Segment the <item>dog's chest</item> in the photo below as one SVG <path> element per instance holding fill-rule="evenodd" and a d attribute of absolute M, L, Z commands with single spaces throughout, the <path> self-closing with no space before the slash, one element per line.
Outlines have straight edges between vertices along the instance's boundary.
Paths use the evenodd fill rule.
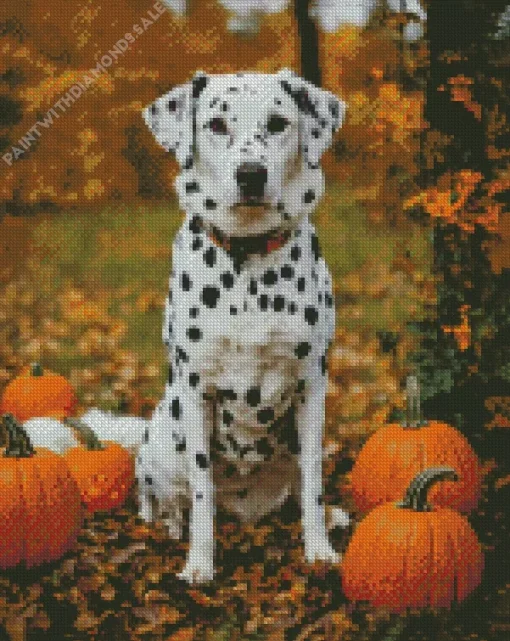
<path fill-rule="evenodd" d="M 190 233 L 185 226 L 174 242 L 173 271 L 171 282 L 172 300 L 169 310 L 171 362 L 198 375 L 204 388 L 216 397 L 216 447 L 224 459 L 233 459 L 245 466 L 262 461 L 282 447 L 288 447 L 293 438 L 288 412 L 296 395 L 304 390 L 303 378 L 308 358 L 320 358 L 327 342 L 324 265 L 314 254 L 310 231 L 306 228 L 284 246 L 268 254 L 251 256 L 239 271 L 235 269 L 229 254 L 211 242 L 205 234 Z"/>

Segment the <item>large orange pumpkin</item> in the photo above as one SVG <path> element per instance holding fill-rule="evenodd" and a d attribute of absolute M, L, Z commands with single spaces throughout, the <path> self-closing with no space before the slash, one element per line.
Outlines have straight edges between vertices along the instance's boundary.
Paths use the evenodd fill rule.
<path fill-rule="evenodd" d="M 12 415 L 6 414 L 2 418 L 7 434 L 7 445 L 0 461 L 0 503 L 1 507 L 0 530 L 0 568 L 5 569 L 22 563 L 28 567 L 58 559 L 74 545 L 82 523 L 83 511 L 79 489 L 62 457 L 49 450 L 42 448 L 34 450 L 25 432 Z"/>
<path fill-rule="evenodd" d="M 407 389 L 408 401 L 408 422 L 403 424 L 388 424 L 380 427 L 365 443 L 351 471 L 351 488 L 354 501 L 359 511 L 365 512 L 383 503 L 399 499 L 414 476 L 422 470 L 432 466 L 448 465 L 456 469 L 459 479 L 457 483 L 444 483 L 433 488 L 429 497 L 432 504 L 450 507 L 467 513 L 477 506 L 480 497 L 482 480 L 479 460 L 466 438 L 454 427 L 442 421 L 422 421 L 420 417 L 419 394 L 416 378 L 409 376 Z"/>
<path fill-rule="evenodd" d="M 66 462 L 81 491 L 82 500 L 90 514 L 99 511 L 107 511 L 121 507 L 124 503 L 131 487 L 134 482 L 134 464 L 130 453 L 122 446 L 114 442 L 105 441 L 101 443 L 90 427 L 80 420 L 67 418 L 63 421 L 74 428 L 79 434 L 85 445 L 68 449 L 63 455 Z"/>
<path fill-rule="evenodd" d="M 352 601 L 366 601 L 377 607 L 384 607 L 396 612 L 401 612 L 408 608 L 438 607 L 449 607 L 452 602 L 461 602 L 480 582 L 484 563 L 482 550 L 477 537 L 465 517 L 451 509 L 428 505 L 426 498 L 429 487 L 441 479 L 455 480 L 456 476 L 452 468 L 441 467 L 429 469 L 417 475 L 411 483 L 401 503 L 387 503 L 377 507 L 364 518 L 356 529 L 345 553 L 342 565 L 342 581 L 345 595 Z"/>
<path fill-rule="evenodd" d="M 9 383 L 4 390 L 0 403 L 0 413 L 9 413 L 22 423 L 33 417 L 52 417 L 60 420 L 66 416 L 74 416 L 79 403 L 73 388 L 64 376 L 44 369 L 37 363 L 33 363 L 21 370 L 20 374 Z"/>

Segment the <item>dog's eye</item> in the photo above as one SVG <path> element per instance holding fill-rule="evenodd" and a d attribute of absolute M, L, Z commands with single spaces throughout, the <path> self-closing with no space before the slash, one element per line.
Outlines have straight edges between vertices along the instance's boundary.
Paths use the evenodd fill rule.
<path fill-rule="evenodd" d="M 216 134 L 227 134 L 228 130 L 227 125 L 224 119 L 219 117 L 215 117 L 209 122 L 209 126 L 212 131 Z"/>
<path fill-rule="evenodd" d="M 272 115 L 269 119 L 267 125 L 267 130 L 272 134 L 279 133 L 283 132 L 288 125 L 289 125 L 289 121 L 285 118 L 281 116 L 277 115 Z"/>

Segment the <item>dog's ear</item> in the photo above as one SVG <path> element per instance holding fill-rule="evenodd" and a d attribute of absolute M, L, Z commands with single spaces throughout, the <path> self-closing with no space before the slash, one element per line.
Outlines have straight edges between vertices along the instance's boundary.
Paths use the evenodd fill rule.
<path fill-rule="evenodd" d="M 322 154 L 330 147 L 334 134 L 342 125 L 347 107 L 346 103 L 330 92 L 320 88 L 305 80 L 289 69 L 285 68 L 279 71 L 277 75 L 283 88 L 294 100 L 299 108 L 300 116 L 300 128 L 302 150 L 306 161 L 311 168 L 317 168 Z"/>
<path fill-rule="evenodd" d="M 196 102 L 201 92 L 207 84 L 208 76 L 202 71 L 197 71 L 191 81 L 175 87 L 170 91 L 158 98 L 142 111 L 143 117 L 147 125 L 151 130 L 157 142 L 167 151 L 174 151 L 177 160 L 182 168 L 188 169 L 192 167 L 195 149 L 195 122 Z"/>

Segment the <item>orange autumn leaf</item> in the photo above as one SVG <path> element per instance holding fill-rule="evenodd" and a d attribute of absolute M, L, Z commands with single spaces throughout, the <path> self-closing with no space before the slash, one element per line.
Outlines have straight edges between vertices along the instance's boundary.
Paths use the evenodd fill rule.
<path fill-rule="evenodd" d="M 437 219 L 441 219 L 446 223 L 454 223 L 467 232 L 473 232 L 477 223 L 491 231 L 496 230 L 499 222 L 500 215 L 504 210 L 503 204 L 492 201 L 491 196 L 505 188 L 506 181 L 504 176 L 482 185 L 484 194 L 476 200 L 474 196 L 475 190 L 480 189 L 480 184 L 483 180 L 483 174 L 467 169 L 454 173 L 448 172 L 441 177 L 436 185 L 403 201 L 405 211 L 419 206 L 424 212 Z"/>
<path fill-rule="evenodd" d="M 469 346 L 471 342 L 471 330 L 467 312 L 470 306 L 464 305 L 460 308 L 461 318 L 461 323 L 456 326 L 443 326 L 443 331 L 447 334 L 452 334 L 455 339 L 460 350 L 465 351 Z"/>
<path fill-rule="evenodd" d="M 493 396 L 485 399 L 485 407 L 493 416 L 492 420 L 486 425 L 486 429 L 501 428 L 510 428 L 510 397 L 506 396 Z"/>
<path fill-rule="evenodd" d="M 173 633 L 169 636 L 165 638 L 165 641 L 193 641 L 194 635 L 194 629 L 192 626 L 187 628 L 182 628 Z"/>

